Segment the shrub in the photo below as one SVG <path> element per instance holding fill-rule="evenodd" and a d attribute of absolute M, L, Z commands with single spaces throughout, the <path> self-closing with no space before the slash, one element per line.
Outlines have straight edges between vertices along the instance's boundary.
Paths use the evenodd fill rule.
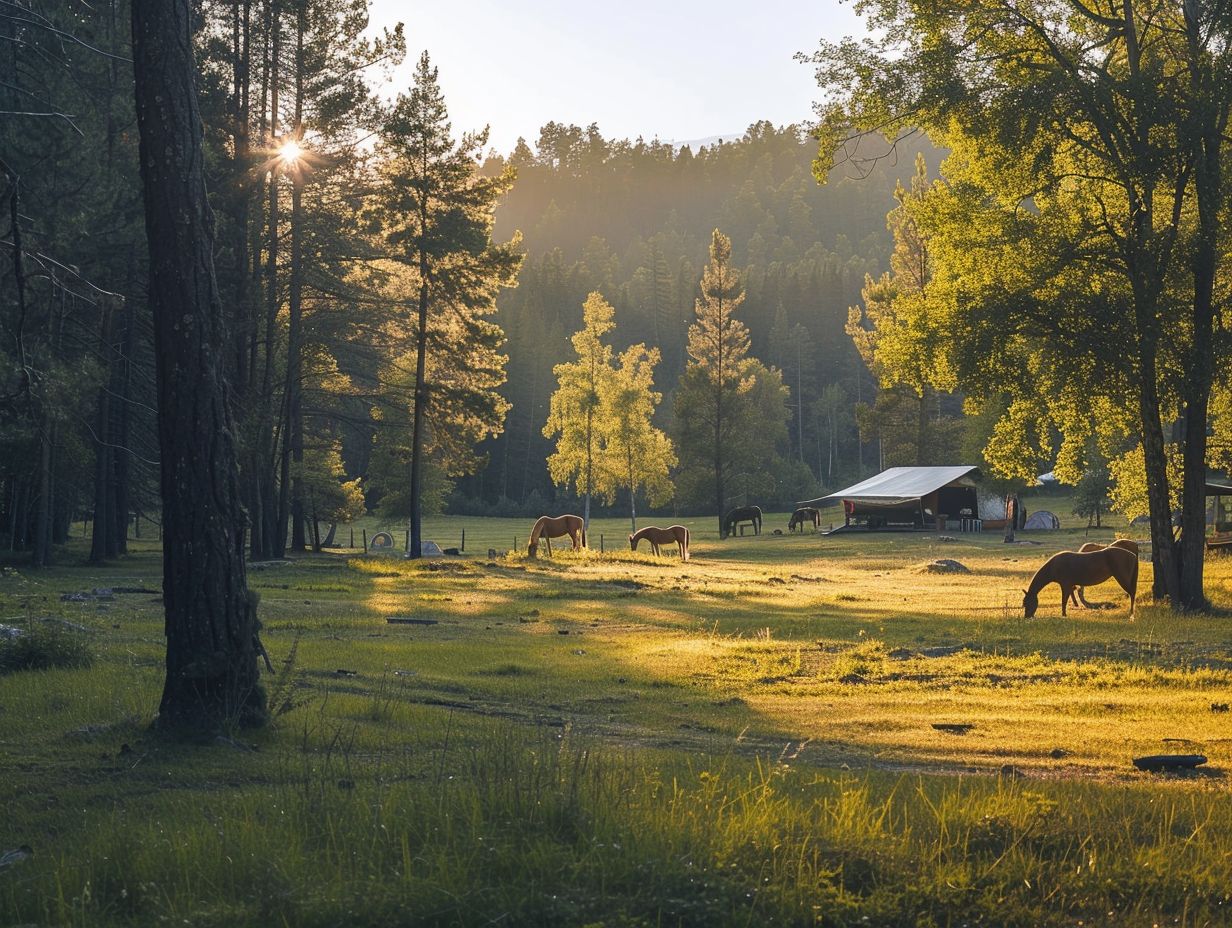
<path fill-rule="evenodd" d="M 94 659 L 94 653 L 85 634 L 48 622 L 32 622 L 19 628 L 18 633 L 0 639 L 0 674 L 24 670 L 40 670 L 56 668 L 78 668 L 91 666 Z"/>

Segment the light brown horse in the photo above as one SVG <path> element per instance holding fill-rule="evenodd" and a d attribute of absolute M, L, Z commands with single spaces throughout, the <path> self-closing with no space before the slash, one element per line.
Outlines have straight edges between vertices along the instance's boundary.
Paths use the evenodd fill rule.
<path fill-rule="evenodd" d="M 654 526 L 646 527 L 628 536 L 632 551 L 636 551 L 641 540 L 645 539 L 649 541 L 652 551 L 656 556 L 660 555 L 660 546 L 674 542 L 678 544 L 681 561 L 689 561 L 689 547 L 690 533 L 687 527 L 680 525 L 674 525 L 665 529 Z"/>
<path fill-rule="evenodd" d="M 1060 586 L 1062 595 L 1061 604 L 1062 616 L 1066 615 L 1066 607 L 1075 587 L 1096 585 L 1114 578 L 1130 597 L 1130 614 L 1134 612 L 1139 564 L 1138 557 L 1119 547 L 1106 547 L 1099 550 L 1085 553 L 1063 552 L 1054 555 L 1037 571 L 1024 595 L 1023 605 L 1026 618 L 1033 617 L 1038 608 L 1038 593 L 1044 587 L 1055 582 Z"/>
<path fill-rule="evenodd" d="M 1079 549 L 1079 553 L 1087 553 L 1109 547 L 1121 548 L 1132 553 L 1136 558 L 1139 554 L 1139 548 L 1138 543 L 1130 539 L 1118 539 L 1107 545 L 1095 542 L 1084 543 Z M 1085 600 L 1083 587 L 1076 587 L 1071 601 L 1076 605 L 1080 603 L 1083 607 L 1091 608 L 1089 603 Z"/>
<path fill-rule="evenodd" d="M 569 514 L 555 517 L 543 516 L 538 519 L 533 527 L 528 546 L 528 556 L 532 558 L 537 556 L 539 540 L 542 538 L 546 546 L 548 557 L 552 556 L 550 540 L 568 535 L 571 540 L 572 550 L 576 551 L 587 545 L 583 518 L 576 515 Z"/>
<path fill-rule="evenodd" d="M 789 522 L 789 532 L 794 532 L 797 527 L 803 532 L 805 524 L 811 522 L 816 530 L 820 527 L 821 515 L 819 510 L 813 507 L 801 507 L 794 511 Z"/>

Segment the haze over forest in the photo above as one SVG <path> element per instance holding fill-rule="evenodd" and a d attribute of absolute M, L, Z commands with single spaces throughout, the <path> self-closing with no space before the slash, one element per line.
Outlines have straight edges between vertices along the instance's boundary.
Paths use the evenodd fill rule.
<path fill-rule="evenodd" d="M 753 355 L 781 370 L 792 393 L 792 425 L 756 459 L 758 492 L 778 502 L 808 497 L 819 487 L 857 475 L 861 461 L 853 408 L 871 397 L 876 385 L 844 329 L 849 307 L 858 304 L 866 276 L 886 272 L 893 241 L 886 222 L 898 183 L 909 185 L 919 151 L 935 173 L 941 155 L 921 137 L 902 144 L 865 176 L 841 166 L 824 187 L 811 175 L 816 144 L 799 128 L 757 123 L 740 138 L 693 152 L 663 143 L 604 139 L 596 130 L 550 124 L 534 142 L 484 166 L 493 172 L 508 163 L 517 170 L 518 182 L 497 210 L 494 236 L 501 241 L 520 229 L 527 257 L 516 289 L 503 293 L 498 303 L 509 340 L 510 376 L 505 392 L 512 405 L 504 434 L 486 445 L 491 461 L 480 474 L 461 483 L 460 491 L 495 503 L 501 496 L 520 503 L 535 492 L 533 508 L 556 493 L 541 462 L 552 448 L 540 432 L 555 383 L 549 371 L 571 352 L 567 337 L 580 326 L 586 294 L 597 289 L 616 307 L 616 347 L 643 341 L 660 348 L 663 358 L 656 381 L 665 395 L 658 422 L 671 431 L 674 388 L 687 360 L 686 341 L 712 229 L 719 228 L 733 240 L 733 262 L 745 283 L 747 296 L 738 316 L 751 330 Z M 825 412 L 816 405 L 826 388 L 842 390 L 840 422 L 832 455 Z M 797 392 L 804 397 L 803 436 L 794 419 Z M 868 466 L 879 463 L 875 439 L 865 442 Z M 704 497 L 678 500 L 685 512 L 707 504 Z M 891 463 L 914 463 L 910 451 L 890 452 Z M 787 465 L 791 459 L 803 460 L 810 473 Z"/>

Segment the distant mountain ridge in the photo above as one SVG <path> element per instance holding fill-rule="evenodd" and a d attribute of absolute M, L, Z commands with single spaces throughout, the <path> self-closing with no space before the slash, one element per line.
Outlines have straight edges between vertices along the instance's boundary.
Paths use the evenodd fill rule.
<path fill-rule="evenodd" d="M 743 131 L 707 136 L 699 138 L 680 140 L 664 140 L 678 150 L 687 147 L 696 151 L 702 147 L 710 147 L 721 142 L 731 142 L 740 140 L 745 135 Z"/>

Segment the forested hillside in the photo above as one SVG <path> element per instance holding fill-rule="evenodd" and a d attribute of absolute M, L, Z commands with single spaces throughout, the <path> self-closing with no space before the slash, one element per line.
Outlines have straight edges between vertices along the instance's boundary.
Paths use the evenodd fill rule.
<path fill-rule="evenodd" d="M 655 384 L 666 394 L 657 423 L 671 430 L 672 396 L 686 362 L 686 336 L 712 231 L 717 227 L 733 240 L 733 261 L 748 293 L 738 315 L 751 331 L 751 355 L 780 370 L 790 392 L 791 422 L 781 456 L 804 461 L 815 480 L 828 486 L 863 469 L 877 463 L 875 446 L 859 448 L 854 413 L 856 402 L 870 400 L 875 384 L 844 330 L 848 307 L 858 302 L 866 274 L 879 275 L 888 268 L 892 241 L 886 222 L 897 183 L 909 184 L 918 150 L 935 172 L 941 154 L 920 136 L 859 174 L 838 167 L 824 187 L 811 174 L 815 146 L 798 127 L 775 127 L 765 122 L 752 125 L 742 138 L 693 151 L 658 142 L 608 140 L 596 128 L 547 124 L 532 148 L 522 140 L 509 156 L 490 156 L 484 171 L 515 167 L 518 180 L 497 211 L 495 237 L 500 241 L 521 230 L 526 256 L 518 287 L 500 297 L 500 320 L 508 336 L 509 379 L 504 391 L 511 404 L 504 433 L 483 446 L 490 459 L 485 469 L 460 483 L 454 505 L 507 501 L 532 508 L 555 493 L 544 462 L 554 446 L 541 432 L 555 384 L 551 368 L 569 355 L 569 335 L 581 326 L 583 302 L 596 289 L 615 307 L 616 349 L 641 341 L 662 351 Z M 786 499 L 812 487 L 758 488 Z M 685 496 L 676 503 L 686 508 L 701 502 Z"/>

